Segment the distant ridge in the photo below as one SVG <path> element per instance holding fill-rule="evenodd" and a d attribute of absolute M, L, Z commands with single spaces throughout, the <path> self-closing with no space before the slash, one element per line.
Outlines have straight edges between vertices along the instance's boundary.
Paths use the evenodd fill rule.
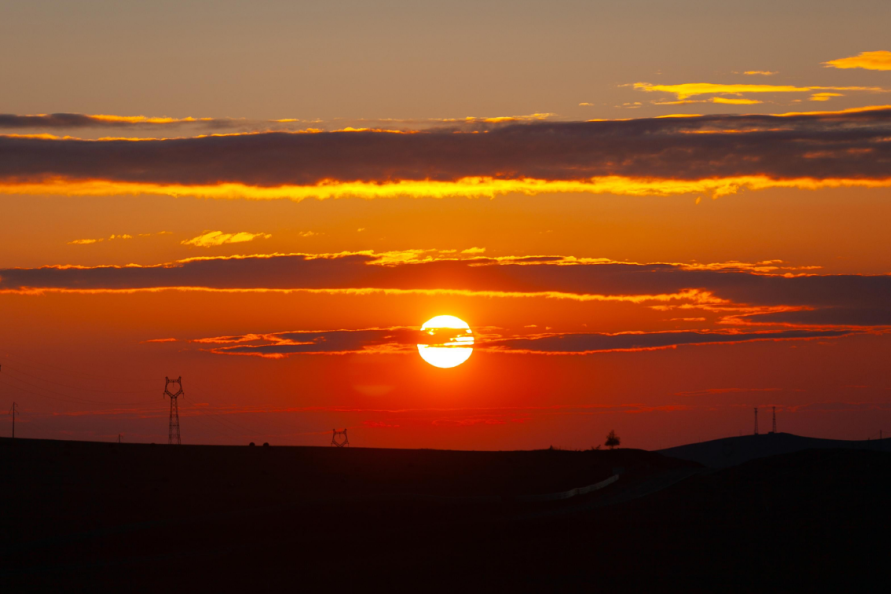
<path fill-rule="evenodd" d="M 724 468 L 737 465 L 752 460 L 780 454 L 787 454 L 812 449 L 867 449 L 891 452 L 891 438 L 879 440 L 859 441 L 837 440 L 805 437 L 787 433 L 769 433 L 765 434 L 725 438 L 664 449 L 656 451 L 666 456 L 699 463 L 710 468 Z"/>

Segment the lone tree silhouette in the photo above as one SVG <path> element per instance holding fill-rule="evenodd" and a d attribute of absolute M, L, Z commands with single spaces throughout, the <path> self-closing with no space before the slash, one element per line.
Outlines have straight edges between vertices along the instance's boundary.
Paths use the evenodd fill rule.
<path fill-rule="evenodd" d="M 608 435 L 605 444 L 608 447 L 612 450 L 615 447 L 620 445 L 620 438 L 616 434 L 614 430 L 611 430 Z"/>

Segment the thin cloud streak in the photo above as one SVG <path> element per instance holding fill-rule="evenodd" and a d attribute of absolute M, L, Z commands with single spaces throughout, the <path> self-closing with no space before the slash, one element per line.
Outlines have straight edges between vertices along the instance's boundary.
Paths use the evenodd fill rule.
<path fill-rule="evenodd" d="M 731 344 L 759 341 L 805 340 L 835 338 L 859 333 L 854 330 L 782 330 L 774 331 L 741 333 L 737 332 L 705 332 L 701 331 L 605 333 L 554 333 L 530 336 L 500 335 L 493 333 L 478 339 L 474 350 L 502 353 L 555 355 L 576 355 L 615 352 L 636 352 L 676 348 L 680 346 Z M 344 330 L 312 332 L 307 331 L 199 339 L 194 343 L 217 345 L 209 350 L 215 354 L 255 356 L 277 359 L 292 355 L 309 354 L 337 355 L 363 353 L 391 354 L 413 352 L 417 344 L 426 342 L 422 332 L 409 328 Z"/>
<path fill-rule="evenodd" d="M 143 133 L 162 132 L 182 132 L 191 129 L 204 132 L 232 132 L 292 131 L 298 132 L 382 130 L 411 131 L 447 127 L 470 131 L 487 129 L 505 124 L 548 120 L 555 115 L 550 113 L 537 113 L 525 115 L 484 117 L 404 119 L 398 118 L 337 118 L 330 120 L 287 118 L 269 120 L 225 117 L 221 118 L 203 117 L 157 117 L 57 113 L 53 114 L 0 114 L 0 129 L 21 131 L 25 133 L 47 130 L 72 132 L 120 130 L 146 137 Z"/>
<path fill-rule="evenodd" d="M 660 92 L 674 94 L 678 100 L 684 100 L 694 96 L 729 94 L 733 95 L 779 93 L 804 93 L 820 91 L 890 92 L 889 90 L 879 87 L 845 86 L 803 86 L 756 84 L 687 83 L 668 85 L 663 85 L 641 82 L 633 84 L 634 88 L 646 92 Z"/>
<path fill-rule="evenodd" d="M 248 242 L 258 238 L 263 239 L 271 238 L 271 234 L 263 233 L 238 232 L 234 233 L 225 233 L 221 231 L 206 231 L 200 235 L 188 240 L 181 241 L 182 245 L 198 247 L 213 247 L 222 245 Z"/>

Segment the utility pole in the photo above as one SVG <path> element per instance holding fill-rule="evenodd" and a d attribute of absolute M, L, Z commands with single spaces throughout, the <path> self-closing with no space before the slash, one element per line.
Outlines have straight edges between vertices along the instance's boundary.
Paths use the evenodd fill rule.
<path fill-rule="evenodd" d="M 754 435 L 758 435 L 759 434 L 758 423 L 758 408 L 754 406 Z"/>
<path fill-rule="evenodd" d="M 184 396 L 180 375 L 180 377 L 175 380 L 165 377 L 165 385 L 164 396 L 170 398 L 170 409 L 169 432 L 168 445 L 181 445 L 181 440 L 178 409 L 178 396 Z M 170 390 L 171 383 L 177 386 L 177 392 L 171 392 Z"/>
<path fill-rule="evenodd" d="M 11 413 L 12 415 L 12 438 L 14 439 L 15 418 L 15 403 L 14 401 Z M 2 365 L 0 365 L 0 371 L 2 371 Z"/>
<path fill-rule="evenodd" d="M 11 409 L 12 423 L 12 439 L 15 439 L 15 417 L 17 413 L 17 405 L 14 401 Z"/>
<path fill-rule="evenodd" d="M 773 406 L 773 410 L 772 411 L 773 415 L 772 424 L 772 429 L 771 433 L 776 434 L 777 432 L 776 411 L 776 406 Z"/>

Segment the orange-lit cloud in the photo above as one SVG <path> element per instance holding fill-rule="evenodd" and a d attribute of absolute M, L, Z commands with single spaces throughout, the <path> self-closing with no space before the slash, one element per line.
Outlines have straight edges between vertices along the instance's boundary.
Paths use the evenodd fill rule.
<path fill-rule="evenodd" d="M 808 188 L 852 186 L 887 187 L 891 174 L 884 162 L 891 150 L 891 108 L 790 115 L 727 115 L 606 121 L 513 123 L 478 133 L 435 130 L 408 134 L 381 132 L 347 132 L 234 134 L 163 140 L 54 140 L 0 136 L 0 193 L 75 195 L 146 193 L 227 198 L 293 198 L 428 196 L 489 196 L 508 193 L 573 192 L 664 195 L 686 193 L 730 194 L 741 188 L 793 187 Z"/>
<path fill-rule="evenodd" d="M 885 92 L 889 90 L 879 87 L 870 87 L 852 86 L 848 87 L 818 86 L 769 85 L 761 84 L 729 84 L 707 83 L 687 83 L 672 85 L 663 85 L 641 82 L 633 84 L 634 88 L 647 92 L 662 92 L 676 95 L 678 100 L 682 100 L 697 96 L 706 95 L 729 94 L 735 95 L 775 93 L 804 93 L 818 91 L 849 91 Z"/>
<path fill-rule="evenodd" d="M 742 74 L 749 76 L 773 76 L 779 73 L 776 71 L 749 70 L 751 71 L 746 71 Z"/>
<path fill-rule="evenodd" d="M 118 127 L 157 126 L 213 122 L 213 118 L 195 118 L 191 117 L 181 118 L 134 116 L 102 115 L 92 115 L 59 113 L 54 114 L 17 115 L 13 114 L 0 114 L 0 128 L 30 129 L 35 128 L 64 128 L 68 129 L 92 127 Z"/>
<path fill-rule="evenodd" d="M 697 100 L 693 99 L 687 99 L 672 101 L 663 101 L 651 102 L 655 105 L 681 105 L 706 103 L 736 105 L 750 105 L 761 104 L 764 102 L 756 99 L 739 98 L 717 97 L 713 97 L 706 99 L 701 99 Z"/>
<path fill-rule="evenodd" d="M 104 241 L 104 238 L 89 238 L 85 239 L 78 239 L 68 242 L 69 245 L 88 245 L 98 243 Z M 108 239 L 110 240 L 122 240 L 131 239 L 134 237 L 129 234 L 111 234 Z M 151 235 L 149 232 L 144 234 L 139 234 L 140 237 L 146 237 Z M 162 232 L 158 234 L 165 234 Z"/>
<path fill-rule="evenodd" d="M 886 71 L 891 70 L 891 51 L 865 51 L 855 56 L 837 59 L 822 63 L 828 67 L 843 69 L 852 69 L 856 68 L 872 70 L 879 70 Z"/>
<path fill-rule="evenodd" d="M 271 237 L 271 234 L 261 233 L 240 232 L 234 233 L 224 233 L 221 231 L 207 231 L 200 235 L 191 239 L 182 241 L 182 245 L 201 247 L 211 247 L 229 244 L 248 242 L 258 238 L 267 239 Z"/>
<path fill-rule="evenodd" d="M 809 190 L 850 187 L 873 188 L 891 187 L 891 177 L 878 179 L 844 178 L 817 179 L 809 177 L 777 179 L 762 175 L 693 180 L 681 180 L 650 178 L 632 178 L 619 176 L 597 177 L 581 181 L 558 181 L 537 179 L 503 180 L 488 178 L 462 178 L 453 182 L 405 181 L 386 183 L 353 182 L 347 183 L 327 182 L 312 186 L 257 187 L 240 184 L 223 184 L 190 186 L 93 181 L 84 182 L 54 179 L 39 183 L 0 183 L 0 194 L 92 196 L 141 195 L 184 196 L 221 199 L 277 200 L 327 199 L 353 197 L 366 199 L 408 197 L 444 198 L 451 197 L 479 198 L 511 194 L 533 195 L 567 193 L 608 194 L 639 196 L 666 196 L 688 194 L 705 194 L 714 197 L 728 196 L 743 190 L 760 190 L 772 188 L 791 188 Z M 831 159 L 832 153 L 814 152 L 802 157 L 823 160 Z"/>
<path fill-rule="evenodd" d="M 845 95 L 839 93 L 825 92 L 822 93 L 816 93 L 812 95 L 809 99 L 809 101 L 827 101 L 831 99 L 837 97 L 841 97 Z"/>

